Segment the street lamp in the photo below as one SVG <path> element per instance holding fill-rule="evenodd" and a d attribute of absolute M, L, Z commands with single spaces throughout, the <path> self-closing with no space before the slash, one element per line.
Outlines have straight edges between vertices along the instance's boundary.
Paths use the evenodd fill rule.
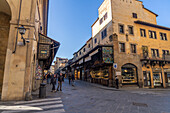
<path fill-rule="evenodd" d="M 26 27 L 25 29 L 23 25 L 20 27 L 18 27 L 19 32 L 21 35 L 21 39 L 23 39 L 23 43 L 25 46 L 25 38 L 24 40 L 23 35 L 24 35 L 26 31 Z"/>
<path fill-rule="evenodd" d="M 24 28 L 23 24 L 22 26 L 18 28 L 20 34 L 23 35 L 25 34 L 26 30 L 26 28 Z"/>

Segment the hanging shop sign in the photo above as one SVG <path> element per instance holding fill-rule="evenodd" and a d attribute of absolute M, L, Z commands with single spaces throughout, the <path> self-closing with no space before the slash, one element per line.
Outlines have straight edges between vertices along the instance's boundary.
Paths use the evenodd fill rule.
<path fill-rule="evenodd" d="M 113 48 L 111 47 L 102 47 L 102 55 L 104 63 L 113 63 Z"/>

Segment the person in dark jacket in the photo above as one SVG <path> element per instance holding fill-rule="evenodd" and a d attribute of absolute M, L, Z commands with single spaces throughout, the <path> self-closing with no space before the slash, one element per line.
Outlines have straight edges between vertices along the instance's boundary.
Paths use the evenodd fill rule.
<path fill-rule="evenodd" d="M 116 86 L 116 88 L 119 89 L 119 79 L 117 75 L 115 78 Z"/>
<path fill-rule="evenodd" d="M 68 76 L 69 82 L 69 86 L 71 82 L 71 73 L 70 72 Z"/>
<path fill-rule="evenodd" d="M 50 84 L 52 84 L 52 91 L 50 92 L 56 92 L 55 88 L 56 82 L 56 77 L 55 79 L 54 75 L 52 75 Z"/>
<path fill-rule="evenodd" d="M 74 86 L 74 83 L 75 77 L 73 73 L 71 77 L 72 81 L 72 86 Z"/>
<path fill-rule="evenodd" d="M 62 82 L 64 82 L 64 78 L 61 72 L 58 77 L 58 84 L 57 91 L 59 91 L 59 87 L 61 92 L 62 90 Z"/>
<path fill-rule="evenodd" d="M 51 77 L 50 73 L 47 73 L 47 84 L 49 84 Z"/>

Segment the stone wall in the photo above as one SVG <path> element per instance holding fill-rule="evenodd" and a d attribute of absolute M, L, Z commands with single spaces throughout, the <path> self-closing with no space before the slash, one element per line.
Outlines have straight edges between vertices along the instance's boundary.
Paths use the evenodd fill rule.
<path fill-rule="evenodd" d="M 11 17 L 8 15 L 4 13 L 0 12 L 0 94 L 2 91 L 2 86 L 3 82 L 4 70 L 5 62 L 7 47 L 8 43 L 9 29 L 9 24 L 10 26 L 9 22 Z"/>

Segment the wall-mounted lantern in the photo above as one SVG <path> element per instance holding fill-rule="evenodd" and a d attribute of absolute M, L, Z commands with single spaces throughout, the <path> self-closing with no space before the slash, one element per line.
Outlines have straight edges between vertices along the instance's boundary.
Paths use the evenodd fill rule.
<path fill-rule="evenodd" d="M 29 40 L 24 40 L 26 39 L 22 36 L 25 34 L 26 30 L 26 27 L 25 29 L 23 25 L 20 27 L 18 27 L 19 32 L 21 35 L 21 39 L 23 39 L 23 44 L 25 45 L 26 42 L 29 42 Z"/>

